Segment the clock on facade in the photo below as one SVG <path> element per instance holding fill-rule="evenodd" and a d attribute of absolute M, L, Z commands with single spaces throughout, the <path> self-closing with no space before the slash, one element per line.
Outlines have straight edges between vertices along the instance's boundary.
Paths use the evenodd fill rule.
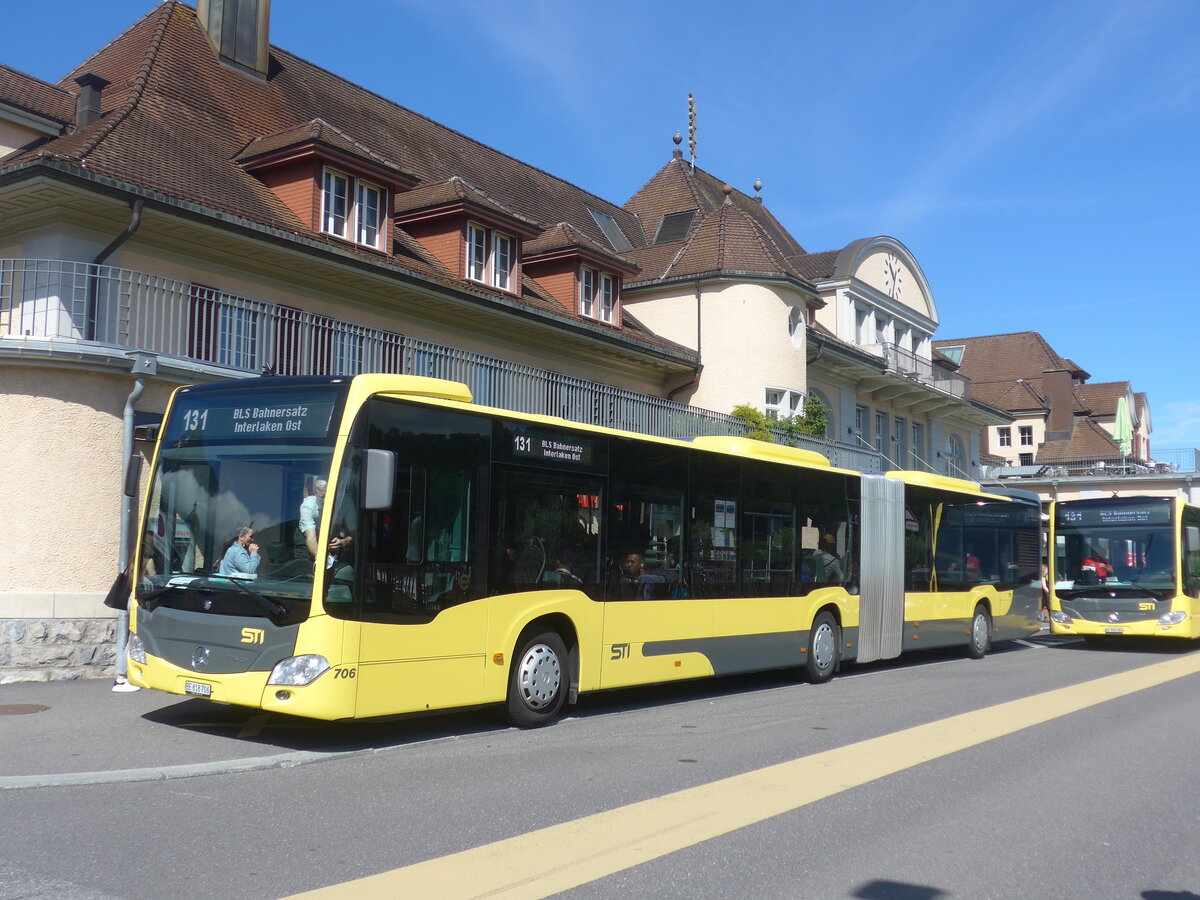
<path fill-rule="evenodd" d="M 898 257 L 893 253 L 888 253 L 884 262 L 884 290 L 891 298 L 899 300 L 901 294 L 902 282 L 902 268 Z"/>

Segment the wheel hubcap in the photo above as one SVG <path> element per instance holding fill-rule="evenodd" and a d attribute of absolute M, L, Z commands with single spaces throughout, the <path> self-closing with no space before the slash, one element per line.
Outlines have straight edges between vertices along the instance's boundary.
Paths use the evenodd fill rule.
<path fill-rule="evenodd" d="M 988 634 L 987 619 L 982 615 L 978 615 L 975 619 L 973 631 L 973 637 L 977 648 L 982 649 L 986 647 Z"/>
<path fill-rule="evenodd" d="M 813 637 L 812 653 L 818 667 L 823 670 L 832 664 L 835 650 L 834 630 L 826 623 L 822 623 L 817 629 Z"/>
<path fill-rule="evenodd" d="M 549 706 L 557 696 L 561 682 L 561 668 L 559 659 L 552 649 L 544 644 L 537 644 L 529 649 L 523 658 L 519 672 L 519 686 L 521 695 L 526 705 L 531 709 L 538 710 Z"/>

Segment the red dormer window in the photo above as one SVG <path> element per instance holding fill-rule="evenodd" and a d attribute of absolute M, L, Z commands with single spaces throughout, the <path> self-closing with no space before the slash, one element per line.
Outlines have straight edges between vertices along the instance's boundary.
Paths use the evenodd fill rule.
<path fill-rule="evenodd" d="M 579 281 L 579 315 L 613 325 L 617 300 L 617 285 L 615 277 L 608 273 L 586 266 L 581 266 Z"/>
<path fill-rule="evenodd" d="M 386 196 L 383 190 L 374 184 L 325 166 L 323 171 L 322 188 L 321 229 L 324 233 L 374 249 L 382 249 L 386 213 Z"/>

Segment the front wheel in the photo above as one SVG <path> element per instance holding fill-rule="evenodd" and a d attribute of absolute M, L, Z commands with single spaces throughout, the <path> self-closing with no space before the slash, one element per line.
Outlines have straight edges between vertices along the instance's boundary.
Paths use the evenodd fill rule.
<path fill-rule="evenodd" d="M 973 659 L 982 659 L 991 648 L 991 638 L 992 632 L 990 616 L 983 604 L 978 604 L 975 609 L 972 621 L 969 646 L 969 656 Z"/>
<path fill-rule="evenodd" d="M 806 672 L 810 681 L 817 684 L 829 681 L 836 670 L 840 654 L 840 629 L 836 619 L 828 610 L 817 614 L 810 631 L 806 663 Z"/>
<path fill-rule="evenodd" d="M 530 637 L 521 643 L 510 670 L 507 704 L 508 719 L 519 728 L 532 728 L 547 725 L 557 717 L 565 702 L 569 680 L 567 651 L 561 636 L 554 632 L 545 632 Z"/>

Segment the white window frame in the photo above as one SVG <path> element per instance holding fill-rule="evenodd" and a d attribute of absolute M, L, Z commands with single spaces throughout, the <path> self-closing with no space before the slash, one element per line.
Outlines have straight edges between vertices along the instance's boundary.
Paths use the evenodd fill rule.
<path fill-rule="evenodd" d="M 598 308 L 598 316 L 600 321 L 609 324 L 613 324 L 616 301 L 616 279 L 611 274 L 600 272 L 599 277 Z"/>
<path fill-rule="evenodd" d="M 491 265 L 492 271 L 491 281 L 493 286 L 499 289 L 509 291 L 512 279 L 515 241 L 513 237 L 498 231 L 493 231 L 491 235 L 492 241 Z M 506 258 L 501 262 L 502 253 L 501 248 L 502 244 L 505 248 L 502 255 Z"/>
<path fill-rule="evenodd" d="M 998 447 L 1012 447 L 1012 435 L 1010 426 L 1001 426 L 997 428 L 997 443 Z"/>
<path fill-rule="evenodd" d="M 363 246 L 378 250 L 383 248 L 386 237 L 387 205 L 387 192 L 378 185 L 326 165 L 323 169 L 321 197 L 321 232 Z M 335 203 L 330 202 L 335 199 L 343 202 L 344 208 L 339 215 Z M 372 229 L 374 233 L 373 240 L 368 234 Z"/>
<path fill-rule="evenodd" d="M 384 191 L 373 183 L 359 179 L 356 183 L 354 212 L 356 243 L 379 250 L 384 231 Z M 374 234 L 373 239 L 368 235 L 368 230 L 373 230 Z"/>
<path fill-rule="evenodd" d="M 487 229 L 470 221 L 467 226 L 467 279 L 483 283 L 488 282 L 488 238 Z"/>
<path fill-rule="evenodd" d="M 1033 426 L 1029 425 L 1018 426 L 1019 444 L 1022 447 L 1030 447 L 1034 446 L 1033 431 Z"/>
<path fill-rule="evenodd" d="M 778 420 L 796 415 L 802 407 L 804 396 L 801 392 L 777 387 L 765 387 L 764 392 L 764 411 L 768 418 Z"/>
<path fill-rule="evenodd" d="M 322 191 L 321 229 L 323 233 L 329 234 L 343 239 L 347 239 L 347 229 L 351 220 L 351 201 L 350 176 L 326 166 L 323 172 Z M 331 204 L 331 199 L 342 199 L 343 208 L 340 214 L 340 228 L 335 227 L 335 219 L 339 214 L 336 210 L 336 204 Z M 336 190 L 337 184 L 341 184 L 341 192 Z"/>
<path fill-rule="evenodd" d="M 579 280 L 579 309 L 580 315 L 589 318 L 595 318 L 597 291 L 597 270 L 581 265 Z"/>

